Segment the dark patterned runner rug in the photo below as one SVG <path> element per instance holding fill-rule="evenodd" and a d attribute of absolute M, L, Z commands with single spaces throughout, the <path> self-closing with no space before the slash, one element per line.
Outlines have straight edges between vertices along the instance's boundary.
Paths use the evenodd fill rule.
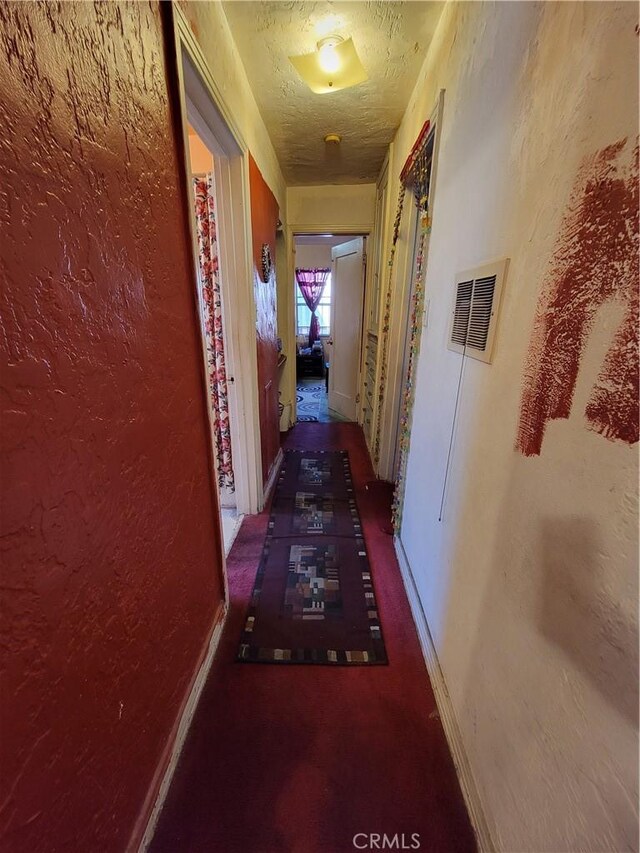
<path fill-rule="evenodd" d="M 286 453 L 278 479 L 265 542 L 240 643 L 238 658 L 242 662 L 356 665 L 387 664 L 387 658 L 359 514 L 357 508 L 347 451 L 290 451 Z"/>

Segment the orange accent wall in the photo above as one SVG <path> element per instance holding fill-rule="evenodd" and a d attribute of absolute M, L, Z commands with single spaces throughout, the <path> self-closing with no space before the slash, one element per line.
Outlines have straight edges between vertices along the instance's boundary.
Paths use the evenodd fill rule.
<path fill-rule="evenodd" d="M 278 403 L 276 285 L 275 270 L 275 242 L 279 209 L 276 199 L 263 178 L 254 160 L 250 156 L 250 184 L 254 271 L 254 287 L 256 307 L 256 325 L 259 403 L 263 482 L 266 483 L 279 449 L 279 426 Z M 269 282 L 264 283 L 261 278 L 262 260 L 262 247 L 265 243 L 269 245 L 273 262 L 273 268 Z"/>
<path fill-rule="evenodd" d="M 0 94 L 3 118 L 1 221 L 1 318 L 2 488 L 0 514 L 2 542 L 2 712 L 0 744 L 0 848 L 14 853 L 59 850 L 125 851 L 163 760 L 223 600 L 220 541 L 210 462 L 210 445 L 193 268 L 167 81 L 160 10 L 156 3 L 0 4 Z"/>

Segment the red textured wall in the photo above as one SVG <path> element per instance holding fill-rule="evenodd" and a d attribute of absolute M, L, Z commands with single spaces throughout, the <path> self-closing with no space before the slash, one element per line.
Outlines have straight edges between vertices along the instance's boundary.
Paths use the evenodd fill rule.
<path fill-rule="evenodd" d="M 275 245 L 278 215 L 278 203 L 264 180 L 254 160 L 250 156 L 250 184 L 254 266 L 254 287 L 257 316 L 256 328 L 257 340 L 258 379 L 263 480 L 265 484 L 279 450 L 279 420 L 278 411 L 277 330 L 275 262 Z M 269 245 L 274 266 L 269 282 L 265 283 L 261 278 L 262 247 L 265 243 Z"/>
<path fill-rule="evenodd" d="M 160 15 L 156 3 L 48 4 L 0 4 L 0 162 L 1 166 L 2 356 L 2 712 L 0 746 L 0 849 L 14 851 L 122 851 L 126 847 L 205 648 L 222 596 L 219 538 L 210 472 L 208 430 L 190 256 L 167 88 Z"/>

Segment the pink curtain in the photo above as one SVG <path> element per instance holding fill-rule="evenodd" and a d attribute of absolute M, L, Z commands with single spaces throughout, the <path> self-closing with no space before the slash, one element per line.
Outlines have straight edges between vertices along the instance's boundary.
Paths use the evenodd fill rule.
<path fill-rule="evenodd" d="M 232 461 L 227 382 L 224 346 L 216 223 L 214 174 L 210 173 L 204 178 L 194 178 L 195 207 L 200 281 L 204 319 L 206 355 L 214 428 L 214 444 L 218 482 L 219 486 L 231 491 L 235 489 Z"/>
<path fill-rule="evenodd" d="M 311 319 L 309 333 L 309 347 L 319 338 L 319 323 L 315 312 L 323 293 L 326 282 L 330 274 L 330 269 L 308 269 L 296 268 L 296 277 L 297 283 L 307 306 L 311 312 Z"/>

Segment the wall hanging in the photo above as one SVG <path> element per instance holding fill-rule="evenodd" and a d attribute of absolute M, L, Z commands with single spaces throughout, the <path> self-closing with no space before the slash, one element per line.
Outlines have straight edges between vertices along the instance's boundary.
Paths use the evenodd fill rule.
<path fill-rule="evenodd" d="M 273 267 L 272 259 L 269 244 L 263 243 L 261 251 L 261 278 L 264 283 L 268 283 L 270 279 Z"/>

